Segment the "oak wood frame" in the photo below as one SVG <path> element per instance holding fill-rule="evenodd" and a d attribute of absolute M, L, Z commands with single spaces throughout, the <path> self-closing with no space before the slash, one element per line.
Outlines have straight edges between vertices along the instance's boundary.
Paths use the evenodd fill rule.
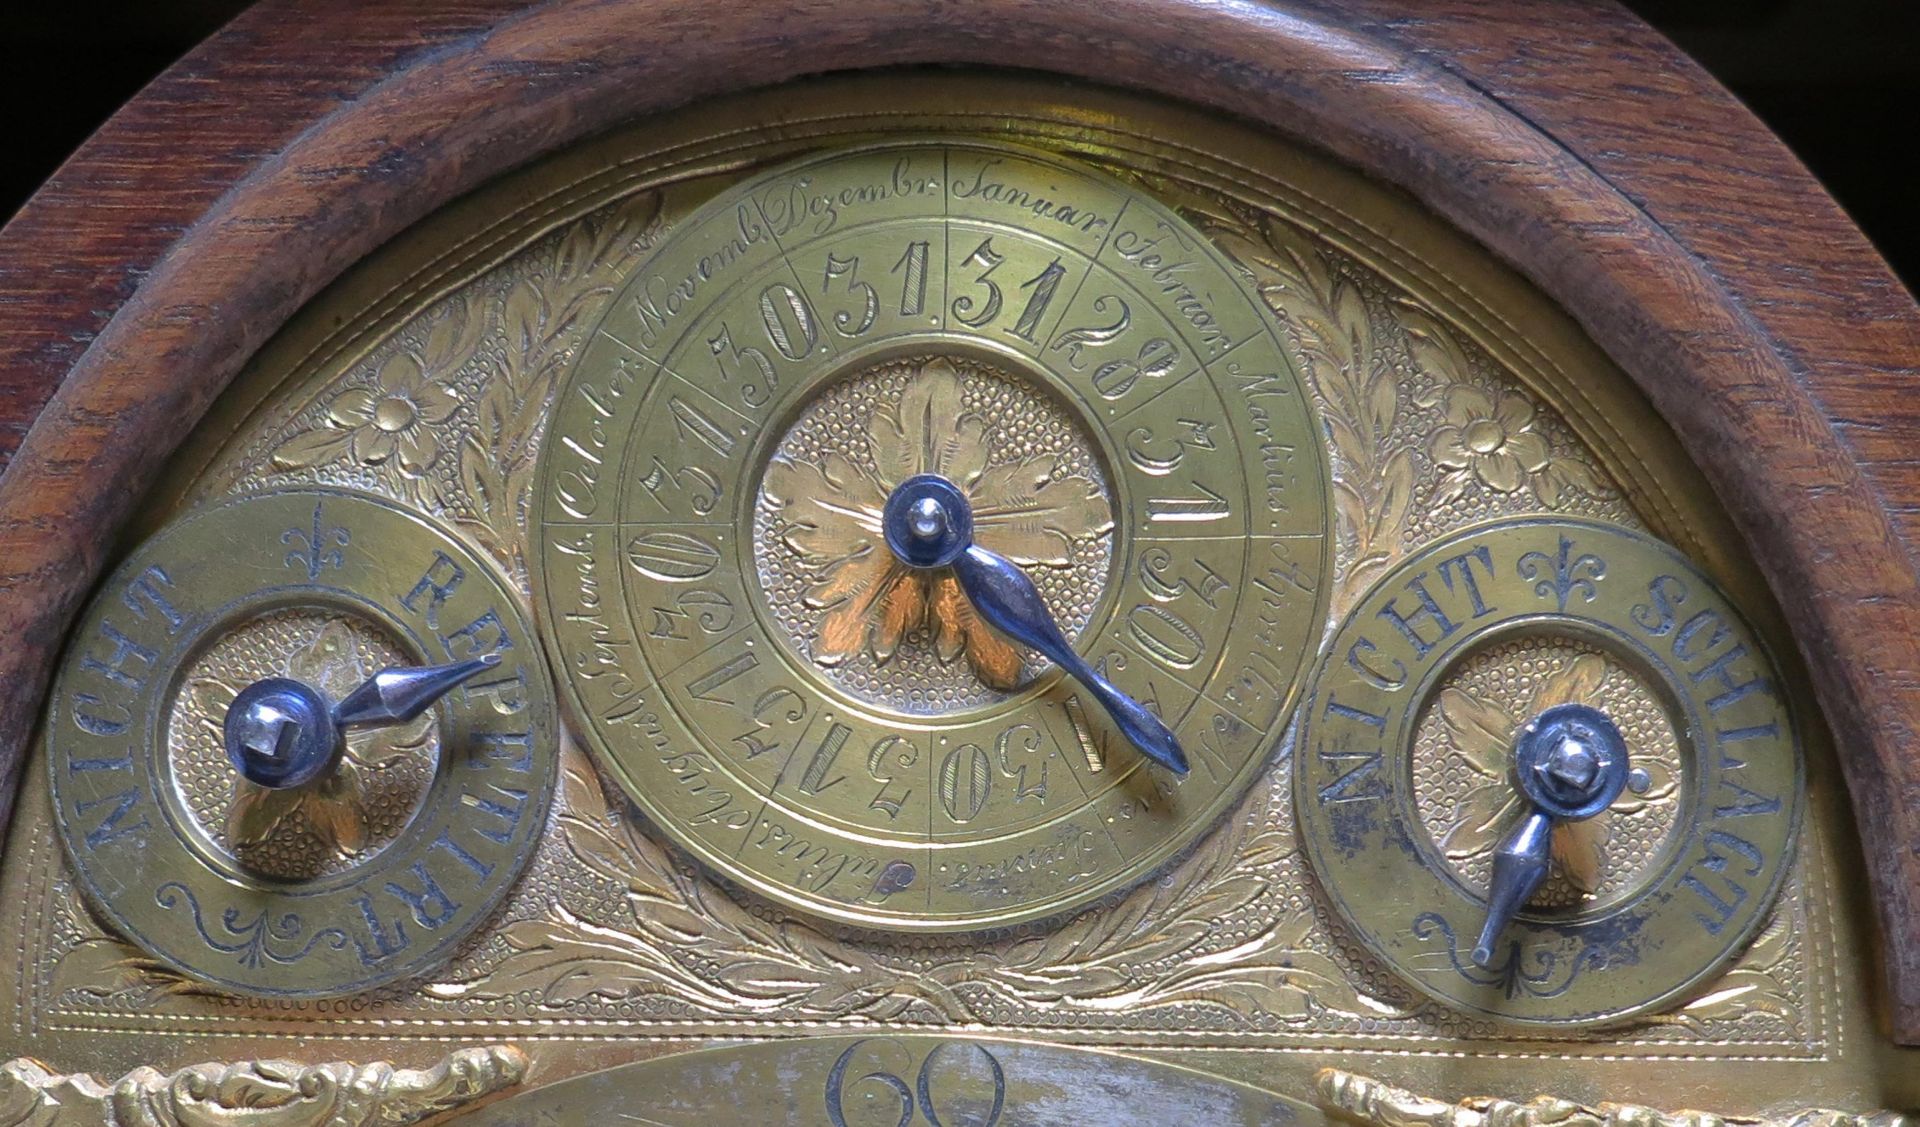
<path fill-rule="evenodd" d="M 3 827 L 61 638 L 148 483 L 240 366 L 306 299 L 383 241 L 487 178 L 639 114 L 825 70 L 936 63 L 1019 65 L 1169 96 L 1262 122 L 1400 187 L 1506 259 L 1565 307 L 1644 390 L 1701 465 L 1783 605 L 1840 748 L 1875 896 L 1895 1038 L 1920 1044 L 1920 586 L 1911 544 L 1920 534 L 1919 310 L 1856 228 L 1764 126 L 1652 29 L 1605 0 L 1292 0 L 1220 5 L 1193 0 L 975 0 L 799 0 L 726 8 L 685 0 L 266 0 L 194 51 L 125 107 L 0 232 L 0 458 L 0 693 L 0 823 Z"/>

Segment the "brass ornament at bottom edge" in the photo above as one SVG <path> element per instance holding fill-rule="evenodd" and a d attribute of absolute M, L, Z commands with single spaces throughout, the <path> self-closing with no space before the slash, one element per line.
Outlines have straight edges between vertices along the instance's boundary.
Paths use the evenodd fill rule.
<path fill-rule="evenodd" d="M 1913 1127 L 1919 1121 L 1913 1115 L 1885 1110 L 1858 1114 L 1825 1109 L 1804 1109 L 1784 1115 L 1760 1117 L 1729 1117 L 1702 1111 L 1665 1112 L 1633 1104 L 1604 1103 L 1590 1107 L 1544 1094 L 1524 1103 L 1480 1096 L 1453 1102 L 1427 1097 L 1374 1079 L 1336 1069 L 1324 1069 L 1316 1079 L 1316 1095 L 1322 1106 L 1339 1117 L 1374 1127 Z"/>
<path fill-rule="evenodd" d="M 0 1067 L 0 1127 L 77 1127 L 88 1122 L 108 1127 L 234 1127 L 265 1122 L 277 1127 L 398 1127 L 461 1108 L 522 1082 L 530 1065 L 524 1052 L 512 1046 L 489 1046 L 456 1050 L 429 1069 L 399 1069 L 386 1062 L 302 1064 L 281 1060 L 196 1064 L 165 1074 L 147 1066 L 135 1069 L 109 1085 L 88 1074 L 56 1074 L 30 1058 L 18 1058 Z"/>

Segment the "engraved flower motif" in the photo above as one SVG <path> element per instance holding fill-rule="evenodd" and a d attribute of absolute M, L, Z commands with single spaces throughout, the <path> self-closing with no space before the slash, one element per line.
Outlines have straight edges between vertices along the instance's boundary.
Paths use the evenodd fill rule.
<path fill-rule="evenodd" d="M 1481 780 L 1458 802 L 1452 824 L 1440 835 L 1440 847 L 1449 859 L 1463 860 L 1491 850 L 1520 817 L 1523 801 L 1511 778 L 1513 747 L 1524 720 L 1565 702 L 1598 705 L 1597 693 L 1609 670 L 1604 657 L 1585 653 L 1545 679 L 1518 715 L 1460 688 L 1446 687 L 1439 697 L 1440 716 L 1455 753 Z M 1651 784 L 1644 795 L 1624 791 L 1610 808 L 1586 820 L 1556 823 L 1551 836 L 1554 865 L 1579 892 L 1590 895 L 1601 886 L 1611 818 L 1672 801 L 1676 782 L 1669 768 L 1649 756 L 1632 762 L 1649 773 Z"/>
<path fill-rule="evenodd" d="M 881 519 L 887 497 L 898 483 L 918 473 L 940 473 L 964 491 L 973 509 L 976 542 L 1023 566 L 1071 567 L 1074 543 L 1104 534 L 1114 526 L 1109 506 L 1094 482 L 1083 475 L 1064 473 L 1051 453 L 994 462 L 989 424 L 979 414 L 964 410 L 962 377 L 949 361 L 934 358 L 915 371 L 893 408 L 874 413 L 865 436 L 871 471 L 836 450 L 816 463 L 779 456 L 770 463 L 763 488 L 784 515 L 781 542 L 811 570 L 813 582 L 804 597 L 808 607 L 823 611 L 812 656 L 823 665 L 837 666 L 863 650 L 884 665 L 912 633 L 926 627 L 939 659 L 947 663 L 965 654 L 981 682 L 1001 690 L 1016 685 L 1023 663 L 1021 651 L 978 617 L 951 571 L 918 571 L 899 563 L 883 541 Z"/>
<path fill-rule="evenodd" d="M 1557 506 L 1571 487 L 1597 493 L 1599 485 L 1589 468 L 1577 461 L 1554 457 L 1547 439 L 1535 431 L 1536 409 L 1525 397 L 1510 391 L 1492 392 L 1466 384 L 1455 384 L 1444 392 L 1443 407 L 1446 424 L 1433 431 L 1428 450 L 1437 464 L 1447 472 L 1438 489 L 1444 498 L 1457 497 L 1473 479 L 1502 494 L 1512 494 L 1529 485 L 1545 505 Z"/>
<path fill-rule="evenodd" d="M 410 723 L 370 729 L 351 729 L 346 733 L 344 751 L 333 770 L 303 786 L 277 789 L 258 786 L 236 774 L 226 830 L 229 847 L 237 853 L 260 848 L 285 829 L 308 828 L 327 852 L 356 856 L 367 848 L 369 774 L 394 768 L 426 745 L 432 730 L 433 717 L 430 711 Z M 290 655 L 281 674 L 316 687 L 337 702 L 373 673 L 362 664 L 350 630 L 339 623 L 329 623 L 307 644 Z M 197 679 L 189 685 L 203 720 L 220 737 L 227 710 L 240 688 L 211 677 Z"/>
<path fill-rule="evenodd" d="M 406 477 L 419 477 L 439 459 L 441 451 L 434 427 L 447 421 L 459 402 L 455 392 L 427 373 L 418 357 L 401 351 L 382 364 L 372 385 L 349 387 L 337 393 L 327 405 L 325 426 L 293 437 L 276 449 L 272 459 L 282 468 L 303 468 L 321 464 L 346 451 L 354 461 L 370 467 L 395 464 Z"/>

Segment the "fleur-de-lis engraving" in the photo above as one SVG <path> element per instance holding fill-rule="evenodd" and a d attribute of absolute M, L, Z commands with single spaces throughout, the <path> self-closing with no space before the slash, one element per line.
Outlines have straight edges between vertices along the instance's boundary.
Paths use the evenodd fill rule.
<path fill-rule="evenodd" d="M 810 569 L 812 582 L 804 597 L 807 607 L 823 611 L 811 656 L 825 666 L 839 665 L 864 649 L 878 665 L 887 663 L 911 634 L 925 626 L 939 659 L 948 663 L 964 653 L 982 682 L 999 690 L 1014 687 L 1024 666 L 1021 651 L 980 619 L 950 570 L 919 572 L 899 562 L 883 541 L 880 518 L 892 487 L 918 473 L 938 473 L 958 485 L 972 506 L 977 543 L 1023 566 L 1070 567 L 1075 544 L 1107 533 L 1115 522 L 1097 483 L 1080 474 L 1064 473 L 1056 456 L 1046 453 L 993 462 L 989 421 L 964 408 L 962 375 L 949 361 L 934 358 L 915 371 L 893 408 L 874 413 L 865 436 L 873 471 L 836 451 L 815 462 L 777 456 L 769 465 L 764 488 L 783 516 L 782 543 Z"/>
<path fill-rule="evenodd" d="M 345 528 L 326 525 L 323 519 L 323 502 L 316 502 L 309 528 L 290 528 L 281 533 L 280 542 L 293 548 L 285 557 L 285 566 L 305 573 L 309 581 L 316 581 L 325 570 L 343 566 L 345 549 L 351 542 L 350 534 Z"/>
<path fill-rule="evenodd" d="M 1606 562 L 1590 553 L 1573 556 L 1573 542 L 1562 534 L 1555 557 L 1549 557 L 1541 551 L 1529 552 L 1519 558 L 1517 569 L 1522 578 L 1533 580 L 1535 593 L 1542 598 L 1556 597 L 1559 611 L 1564 613 L 1572 596 L 1577 592 L 1588 603 L 1598 595 L 1595 582 L 1606 576 Z"/>

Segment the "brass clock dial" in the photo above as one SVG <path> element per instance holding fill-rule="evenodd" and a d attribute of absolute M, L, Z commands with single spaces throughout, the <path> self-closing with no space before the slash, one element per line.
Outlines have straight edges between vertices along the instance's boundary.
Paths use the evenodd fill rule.
<path fill-rule="evenodd" d="M 151 956 L 199 981 L 250 995 L 289 998 L 346 995 L 434 968 L 487 919 L 532 855 L 555 784 L 557 735 L 550 681 L 512 591 L 478 555 L 422 518 L 383 500 L 336 490 L 292 490 L 242 497 L 187 514 L 144 543 L 109 580 L 83 620 L 59 675 L 46 739 L 56 821 L 79 883 L 95 910 Z M 305 780 L 251 770 L 296 762 L 304 738 L 291 716 L 303 698 L 313 700 L 346 730 L 326 728 Z M 462 666 L 434 680 L 435 662 Z M 408 675 L 425 665 L 433 684 Z"/>
<path fill-rule="evenodd" d="M 1708 662 L 1757 634 L 1787 653 L 1736 537 L 1642 398 L 1566 316 L 1406 198 L 1274 137 L 1173 106 L 1033 77 L 911 71 L 809 82 L 626 127 L 510 174 L 370 257 L 275 336 L 142 508 L 160 537 L 128 566 L 159 561 L 182 591 L 247 571 L 290 597 L 214 622 L 154 689 L 170 717 L 153 792 L 192 841 L 110 869 L 83 855 L 126 791 L 118 772 L 65 766 L 126 751 L 58 728 L 100 680 L 63 679 L 7 845 L 0 1015 L 47 1068 L 174 1087 L 201 1076 L 300 1084 L 330 1059 L 405 1078 L 461 1045 L 524 1053 L 519 1113 L 584 1107 L 636 1077 L 660 1081 L 624 1110 L 664 1121 L 728 1118 L 945 1122 L 1151 1115 L 1155 1100 L 1252 1118 L 1444 1116 L 1700 1106 L 1736 1117 L 1912 1104 L 1909 1061 L 1874 1035 L 1864 909 L 1836 771 L 1797 670 L 1776 677 L 1805 741 L 1805 796 L 1778 748 L 1730 771 L 1706 762 L 1682 704 L 1703 692 L 1616 643 L 1657 564 L 1690 588 L 1656 654 L 1709 608 L 1729 624 L 1687 636 Z M 471 576 L 439 626 L 471 624 L 491 591 L 538 710 L 549 684 L 567 725 L 538 747 L 521 848 L 482 853 L 512 796 L 460 785 L 458 725 L 507 731 L 483 671 L 414 720 L 347 728 L 338 771 L 310 786 L 242 789 L 222 742 L 243 691 L 286 677 L 342 706 L 385 669 L 450 677 L 474 650 L 443 646 L 402 603 L 436 549 Z M 1172 725 L 1187 774 L 1146 758 L 1077 676 L 980 621 L 957 568 L 905 565 L 886 536 L 888 503 L 926 472 L 954 485 L 979 546 L 1019 571 L 1080 655 Z M 1499 852 L 1529 815 L 1509 765 L 1529 720 L 1579 702 L 1618 728 L 1628 776 L 1602 816 L 1549 820 L 1547 874 L 1477 963 Z M 361 893 L 410 939 L 368 991 L 357 948 L 299 950 L 261 928 L 257 969 L 200 941 L 184 908 L 155 903 L 161 867 L 189 874 L 212 938 L 297 916 L 304 931 L 359 928 Z M 1358 638 L 1374 673 L 1421 665 L 1379 609 L 1415 614 L 1419 574 L 1468 643 L 1402 692 L 1375 691 L 1344 660 Z M 1297 803 L 1331 784 L 1318 752 L 1380 754 L 1396 792 L 1371 840 Z M 1640 958 L 1589 965 L 1559 998 L 1524 996 L 1544 952 L 1568 965 L 1639 919 Z M 112 660 L 99 621 L 134 635 L 125 576 L 106 587 L 72 659 Z M 1518 945 L 1516 992 L 1468 983 L 1413 921 L 1429 913 L 1453 928 L 1460 967 L 1490 979 Z M 425 845 L 427 871 L 462 910 L 430 928 L 399 898 Z M 308 578 L 315 503 L 367 553 Z M 1712 942 L 1685 939 L 1690 922 L 1688 873 L 1734 908 Z M 1470 565 L 1491 613 L 1477 618 L 1452 557 L 1484 543 L 1502 577 Z M 1713 773 L 1784 805 L 1702 823 L 1702 808 L 1741 801 Z M 1394 744 L 1319 707 L 1334 697 L 1395 727 Z M 494 873 L 469 883 L 439 831 Z M 283 1054 L 302 1072 L 220 1070 Z M 1704 827 L 1738 835 L 1768 862 L 1752 863 Z M 1722 584 L 1720 597 L 1651 534 Z M 1553 590 L 1566 536 L 1567 610 Z M 1617 762 L 1595 742 L 1594 778 Z"/>
<path fill-rule="evenodd" d="M 1295 793 L 1300 828 L 1322 889 L 1358 938 L 1418 989 L 1450 1006 L 1519 1023 L 1566 1026 L 1615 1022 L 1665 1006 L 1727 964 L 1761 926 L 1788 868 L 1804 798 L 1797 723 L 1764 646 L 1710 580 L 1676 551 L 1636 531 L 1580 520 L 1531 518 L 1490 523 L 1434 543 L 1401 563 L 1359 600 L 1321 659 L 1300 742 Z"/>
<path fill-rule="evenodd" d="M 1175 212 L 1110 177 L 1042 155 L 988 143 L 904 142 L 847 150 L 785 166 L 724 193 L 675 230 L 627 283 L 560 390 L 535 492 L 535 588 L 546 639 L 588 742 L 657 826 L 716 870 L 782 902 L 862 927 L 927 930 L 990 928 L 1062 912 L 1133 882 L 1207 827 L 1268 760 L 1324 613 L 1327 469 L 1305 395 L 1264 308 L 1236 269 Z M 1193 766 L 1184 777 L 1146 763 L 1084 683 L 988 626 L 962 565 L 908 566 L 882 532 L 889 497 L 926 474 L 953 485 L 976 542 L 1023 574 L 1094 671 L 1164 720 Z"/>

